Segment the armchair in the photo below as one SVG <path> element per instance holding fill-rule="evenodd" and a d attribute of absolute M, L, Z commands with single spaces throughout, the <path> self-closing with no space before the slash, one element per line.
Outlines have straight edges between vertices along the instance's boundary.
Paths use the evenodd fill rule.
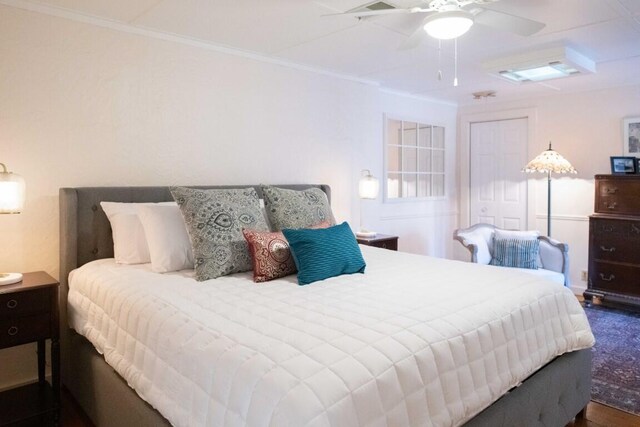
<path fill-rule="evenodd" d="M 539 262 L 541 268 L 536 270 L 526 269 L 521 269 L 522 271 L 560 283 L 569 286 L 569 266 L 568 245 L 545 236 L 539 236 L 540 245 Z M 471 262 L 488 265 L 493 257 L 493 238 L 494 230 L 499 229 L 493 225 L 489 224 L 480 223 L 465 229 L 458 229 L 454 231 L 453 238 L 458 241 L 470 251 Z"/>

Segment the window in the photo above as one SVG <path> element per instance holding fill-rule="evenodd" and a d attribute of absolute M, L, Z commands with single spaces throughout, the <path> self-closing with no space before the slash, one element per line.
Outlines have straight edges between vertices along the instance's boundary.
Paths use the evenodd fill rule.
<path fill-rule="evenodd" d="M 429 125 L 421 123 L 387 119 L 386 152 L 386 199 L 403 199 L 437 197 L 444 197 L 445 181 L 445 173 L 444 168 L 445 160 L 444 127 Z"/>

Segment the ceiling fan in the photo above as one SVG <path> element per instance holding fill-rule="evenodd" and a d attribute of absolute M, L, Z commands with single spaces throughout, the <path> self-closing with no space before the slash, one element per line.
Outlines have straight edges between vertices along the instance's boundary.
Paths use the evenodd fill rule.
<path fill-rule="evenodd" d="M 466 33 L 474 24 L 478 24 L 524 36 L 530 36 L 544 28 L 545 24 L 525 18 L 477 6 L 492 3 L 500 0 L 422 0 L 422 5 L 409 8 L 398 8 L 383 2 L 369 3 L 346 12 L 331 15 L 351 16 L 361 18 L 384 15 L 401 14 L 430 13 L 420 25 L 400 47 L 402 49 L 407 49 L 415 47 L 420 43 L 424 32 L 439 40 L 454 39 Z"/>

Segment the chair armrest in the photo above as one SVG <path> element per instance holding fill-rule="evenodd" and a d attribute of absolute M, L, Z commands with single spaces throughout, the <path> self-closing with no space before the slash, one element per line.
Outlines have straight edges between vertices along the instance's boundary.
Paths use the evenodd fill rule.
<path fill-rule="evenodd" d="M 553 271 L 559 272 L 563 274 L 565 278 L 565 286 L 569 286 L 569 258 L 568 254 L 569 248 L 568 244 L 557 241 L 546 236 L 540 236 L 540 257 L 542 264 L 542 268 Z"/>
<path fill-rule="evenodd" d="M 473 263 L 478 263 L 477 259 L 478 247 L 476 244 L 470 242 L 462 236 L 458 234 L 457 229 L 454 233 L 454 234 L 453 238 L 461 243 L 470 253 L 470 261 Z"/>

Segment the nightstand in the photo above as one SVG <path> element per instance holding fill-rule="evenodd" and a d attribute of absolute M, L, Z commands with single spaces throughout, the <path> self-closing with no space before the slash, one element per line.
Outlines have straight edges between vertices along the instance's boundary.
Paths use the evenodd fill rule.
<path fill-rule="evenodd" d="M 397 251 L 398 249 L 398 236 L 388 235 L 378 233 L 375 237 L 370 238 L 366 238 L 356 237 L 358 243 L 364 245 L 382 248 Z"/>
<path fill-rule="evenodd" d="M 38 382 L 24 386 L 13 388 L 0 393 L 0 425 L 23 426 L 32 425 L 42 426 L 57 425 L 59 420 L 60 400 L 59 314 L 58 309 L 58 289 L 59 283 L 45 272 L 24 273 L 22 282 L 0 287 L 0 349 L 16 346 L 33 342 L 37 342 L 38 374 Z M 45 339 L 51 339 L 51 385 L 45 379 Z M 11 369 L 8 365 L 2 369 Z"/>

